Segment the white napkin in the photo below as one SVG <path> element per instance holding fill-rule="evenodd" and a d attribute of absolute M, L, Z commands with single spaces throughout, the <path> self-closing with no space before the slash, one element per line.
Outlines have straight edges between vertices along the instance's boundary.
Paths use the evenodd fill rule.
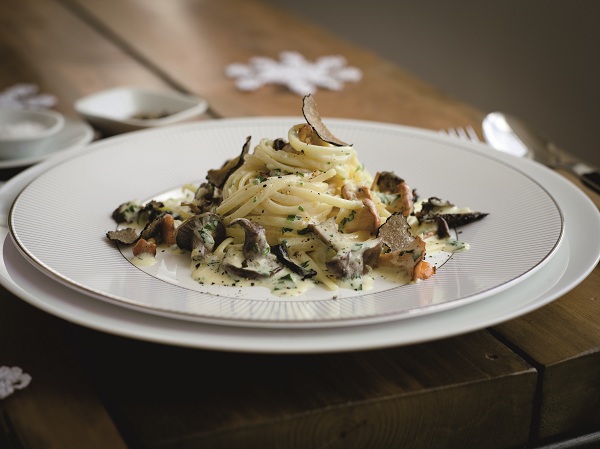
<path fill-rule="evenodd" d="M 226 67 L 226 75 L 231 78 L 236 78 L 236 86 L 242 91 L 253 91 L 267 84 L 277 84 L 285 86 L 294 93 L 302 96 L 314 93 L 319 87 L 331 90 L 341 90 L 346 82 L 358 82 L 362 77 L 362 72 L 357 68 L 347 66 L 345 58 L 341 56 L 324 56 L 319 58 L 314 62 L 307 61 L 299 52 L 286 51 L 279 54 L 281 59 L 277 60 L 265 57 L 254 57 L 250 59 L 249 64 L 233 63 Z"/>

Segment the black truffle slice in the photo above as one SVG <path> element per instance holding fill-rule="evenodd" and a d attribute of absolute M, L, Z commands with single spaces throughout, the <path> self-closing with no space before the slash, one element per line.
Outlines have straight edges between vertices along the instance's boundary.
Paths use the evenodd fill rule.
<path fill-rule="evenodd" d="M 303 105 L 302 112 L 307 122 L 315 131 L 319 138 L 326 142 L 336 146 L 348 146 L 351 145 L 339 139 L 332 134 L 322 121 L 317 109 L 316 101 L 312 95 L 308 95 L 303 98 Z"/>
<path fill-rule="evenodd" d="M 106 236 L 111 240 L 122 244 L 129 245 L 134 244 L 139 238 L 139 236 L 135 230 L 131 228 L 126 228 L 113 231 L 107 231 Z"/>

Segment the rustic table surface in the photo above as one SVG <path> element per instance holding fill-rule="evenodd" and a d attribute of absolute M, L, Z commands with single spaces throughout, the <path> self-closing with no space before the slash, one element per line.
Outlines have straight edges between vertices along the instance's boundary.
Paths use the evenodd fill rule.
<path fill-rule="evenodd" d="M 534 447 L 560 441 L 593 441 L 600 424 L 600 273 L 597 267 L 580 285 L 547 306 L 501 325 L 438 341 L 402 347 L 333 354 L 253 354 L 182 348 L 124 338 L 81 327 L 36 309 L 0 287 L 0 365 L 21 367 L 34 378 L 29 386 L 0 401 L 0 448 L 41 448 L 293 448 L 501 448 Z M 311 60 L 324 55 L 340 54 L 364 73 L 361 82 L 346 84 L 341 92 L 319 90 L 319 109 L 339 117 L 387 122 L 432 129 L 471 125 L 480 133 L 482 112 L 428 85 L 394 65 L 311 24 L 254 0 L 1 0 L 0 5 L 0 90 L 27 81 L 58 97 L 57 111 L 76 118 L 73 103 L 80 97 L 114 86 L 133 85 L 198 94 L 207 99 L 211 108 L 199 120 L 253 116 L 298 115 L 299 97 L 280 86 L 266 86 L 250 94 L 239 91 L 223 71 L 231 62 L 246 62 L 253 56 L 277 57 L 281 51 L 296 50 Z M 572 179 L 599 206 L 600 198 Z M 15 172 L 5 171 L 4 180 Z"/>

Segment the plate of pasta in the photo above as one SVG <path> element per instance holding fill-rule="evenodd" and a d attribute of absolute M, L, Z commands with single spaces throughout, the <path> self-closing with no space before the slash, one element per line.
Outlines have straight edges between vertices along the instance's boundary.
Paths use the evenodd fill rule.
<path fill-rule="evenodd" d="M 26 259 L 45 274 L 86 295 L 119 306 L 178 319 L 239 326 L 288 328 L 347 326 L 405 319 L 469 304 L 513 287 L 545 265 L 557 251 L 564 233 L 562 213 L 551 195 L 533 179 L 474 145 L 446 139 L 427 131 L 390 124 L 341 119 L 321 120 L 305 112 L 304 117 L 276 117 L 220 120 L 131 133 L 96 142 L 87 151 L 53 166 L 32 181 L 16 198 L 9 217 L 10 235 Z"/>

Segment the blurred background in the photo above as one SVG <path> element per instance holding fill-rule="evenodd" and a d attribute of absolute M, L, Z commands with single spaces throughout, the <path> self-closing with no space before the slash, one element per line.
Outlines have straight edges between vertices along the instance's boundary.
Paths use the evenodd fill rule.
<path fill-rule="evenodd" d="M 486 112 L 499 110 L 517 115 L 529 122 L 565 150 L 600 166 L 600 89 L 600 60 L 599 56 L 600 32 L 600 2 L 593 0 L 579 0 L 572 2 L 560 0 L 513 0 L 486 2 L 471 0 L 438 1 L 380 0 L 348 0 L 342 1 L 304 0 L 268 0 L 268 2 L 304 17 L 340 36 L 379 54 L 440 89 Z"/>

